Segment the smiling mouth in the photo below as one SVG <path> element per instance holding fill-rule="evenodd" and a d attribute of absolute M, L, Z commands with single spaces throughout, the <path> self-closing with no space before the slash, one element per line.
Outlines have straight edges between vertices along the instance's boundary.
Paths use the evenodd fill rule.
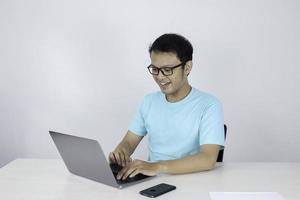
<path fill-rule="evenodd" d="M 164 88 L 171 84 L 171 82 L 159 82 L 159 85 Z"/>

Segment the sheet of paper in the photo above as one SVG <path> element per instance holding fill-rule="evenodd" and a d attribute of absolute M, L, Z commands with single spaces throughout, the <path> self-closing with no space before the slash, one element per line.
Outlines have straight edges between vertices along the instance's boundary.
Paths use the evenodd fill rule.
<path fill-rule="evenodd" d="M 280 194 L 276 192 L 210 192 L 210 196 L 211 200 L 284 200 L 283 196 Z"/>

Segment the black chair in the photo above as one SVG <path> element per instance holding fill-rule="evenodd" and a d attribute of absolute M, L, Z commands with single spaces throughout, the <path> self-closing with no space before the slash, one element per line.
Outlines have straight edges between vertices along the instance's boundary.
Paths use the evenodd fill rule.
<path fill-rule="evenodd" d="M 224 149 L 220 150 L 219 149 L 218 159 L 217 157 L 217 162 L 222 162 L 223 160 Z M 224 123 L 224 136 L 226 140 L 227 127 Z"/>

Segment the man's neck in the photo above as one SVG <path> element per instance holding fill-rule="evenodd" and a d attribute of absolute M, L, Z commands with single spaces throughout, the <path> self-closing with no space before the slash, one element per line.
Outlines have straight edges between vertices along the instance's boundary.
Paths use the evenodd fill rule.
<path fill-rule="evenodd" d="M 167 101 L 170 102 L 177 102 L 185 98 L 190 92 L 192 88 L 188 83 L 184 85 L 180 90 L 173 94 L 167 95 L 166 96 Z"/>

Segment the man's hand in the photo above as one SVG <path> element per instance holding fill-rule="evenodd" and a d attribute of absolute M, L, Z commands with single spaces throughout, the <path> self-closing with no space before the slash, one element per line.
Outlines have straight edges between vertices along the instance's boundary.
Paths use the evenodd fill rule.
<path fill-rule="evenodd" d="M 126 165 L 118 174 L 117 177 L 117 179 L 126 179 L 129 175 L 129 177 L 133 177 L 138 174 L 140 173 L 149 176 L 154 176 L 158 174 L 159 172 L 159 163 L 151 163 L 139 160 L 134 160 Z"/>
<path fill-rule="evenodd" d="M 139 136 L 129 131 L 127 133 L 115 150 L 109 154 L 109 161 L 112 163 L 116 163 L 119 165 L 124 167 L 125 166 L 133 160 L 130 157 L 131 155 L 134 151 L 137 146 L 143 138 L 143 136 Z"/>
<path fill-rule="evenodd" d="M 131 162 L 132 160 L 129 156 L 127 152 L 125 150 L 121 150 L 117 149 L 116 150 L 110 153 L 109 155 L 109 159 L 111 163 L 117 163 L 119 165 L 124 167 L 125 166 Z"/>

